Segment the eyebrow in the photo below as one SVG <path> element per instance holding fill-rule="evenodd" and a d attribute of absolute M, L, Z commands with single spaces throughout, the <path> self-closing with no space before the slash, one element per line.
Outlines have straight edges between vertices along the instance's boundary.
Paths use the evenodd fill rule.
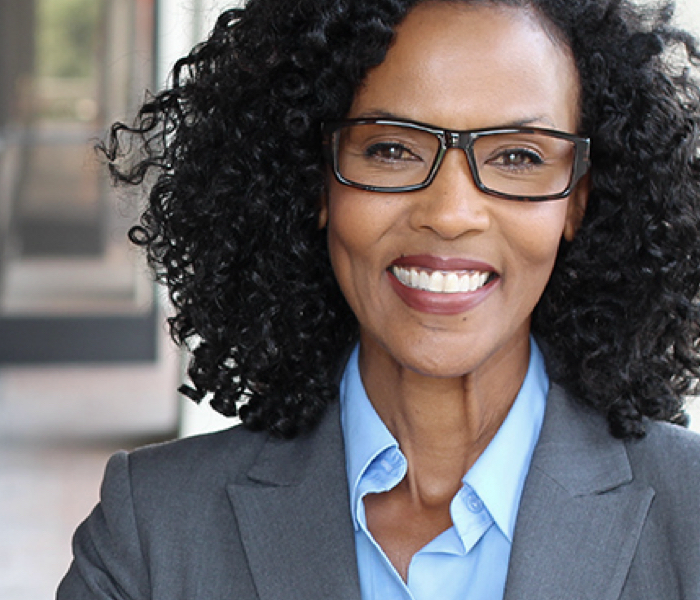
<path fill-rule="evenodd" d="M 490 125 L 484 128 L 492 129 L 531 126 L 538 124 L 545 124 L 553 128 L 557 127 L 550 118 L 545 115 L 538 115 L 536 116 L 522 118 Z M 419 122 L 439 129 L 451 129 L 407 117 L 383 110 L 373 110 L 364 112 L 355 117 L 359 119 L 381 119 L 405 121 Z"/>

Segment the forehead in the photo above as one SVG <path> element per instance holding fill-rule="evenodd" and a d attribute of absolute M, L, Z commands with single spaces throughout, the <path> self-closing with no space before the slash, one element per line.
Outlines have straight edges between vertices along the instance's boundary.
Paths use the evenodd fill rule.
<path fill-rule="evenodd" d="M 397 28 L 395 39 L 383 63 L 369 72 L 356 94 L 349 116 L 370 116 L 386 113 L 456 129 L 496 126 L 528 120 L 540 121 L 545 126 L 574 131 L 578 120 L 578 75 L 569 50 L 561 43 L 554 41 L 531 10 L 495 4 L 473 4 L 457 2 L 428 1 L 417 5 Z"/>

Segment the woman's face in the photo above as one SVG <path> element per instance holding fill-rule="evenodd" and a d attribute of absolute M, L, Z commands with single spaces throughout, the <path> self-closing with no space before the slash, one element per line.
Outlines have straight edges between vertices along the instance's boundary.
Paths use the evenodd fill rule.
<path fill-rule="evenodd" d="M 586 194 L 582 185 L 566 199 L 540 202 L 520 202 L 487 195 L 476 188 L 463 150 L 449 149 L 434 182 L 427 189 L 404 193 L 375 193 L 344 186 L 330 177 L 327 203 L 322 212 L 322 224 L 327 222 L 331 260 L 338 282 L 360 324 L 362 354 L 389 358 L 393 363 L 425 376 L 451 377 L 465 375 L 496 363 L 511 368 L 502 358 L 517 355 L 519 363 L 526 359 L 531 314 L 550 276 L 562 236 L 572 238 L 585 205 Z M 577 71 L 568 52 L 550 38 L 532 14 L 521 9 L 450 2 L 426 2 L 417 6 L 398 28 L 396 38 L 383 63 L 371 71 L 355 97 L 348 118 L 393 117 L 417 121 L 452 130 L 462 130 L 523 124 L 575 133 L 578 119 Z M 427 277 L 438 271 L 445 277 L 475 275 L 480 287 L 474 291 L 458 293 L 432 292 L 398 281 L 396 267 Z"/>

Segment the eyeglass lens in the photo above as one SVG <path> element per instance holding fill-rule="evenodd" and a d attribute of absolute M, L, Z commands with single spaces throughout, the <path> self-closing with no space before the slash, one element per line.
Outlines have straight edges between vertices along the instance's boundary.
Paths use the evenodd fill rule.
<path fill-rule="evenodd" d="M 441 147 L 439 138 L 432 132 L 396 124 L 356 123 L 344 126 L 336 132 L 337 168 L 341 177 L 352 183 L 386 189 L 399 188 L 424 184 L 430 176 Z M 559 194 L 565 191 L 570 183 L 575 157 L 575 145 L 572 141 L 541 133 L 529 132 L 481 133 L 474 140 L 472 150 L 472 169 L 476 169 L 475 177 L 485 188 L 502 194 L 533 197 Z"/>

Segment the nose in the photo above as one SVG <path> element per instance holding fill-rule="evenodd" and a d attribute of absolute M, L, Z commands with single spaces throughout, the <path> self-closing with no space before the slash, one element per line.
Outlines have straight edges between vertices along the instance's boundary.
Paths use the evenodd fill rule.
<path fill-rule="evenodd" d="M 420 192 L 416 192 L 416 201 L 412 215 L 412 226 L 421 229 L 430 229 L 444 239 L 455 239 L 463 235 L 487 230 L 490 226 L 489 197 L 476 187 L 465 152 L 457 147 L 447 151 L 432 184 Z"/>

